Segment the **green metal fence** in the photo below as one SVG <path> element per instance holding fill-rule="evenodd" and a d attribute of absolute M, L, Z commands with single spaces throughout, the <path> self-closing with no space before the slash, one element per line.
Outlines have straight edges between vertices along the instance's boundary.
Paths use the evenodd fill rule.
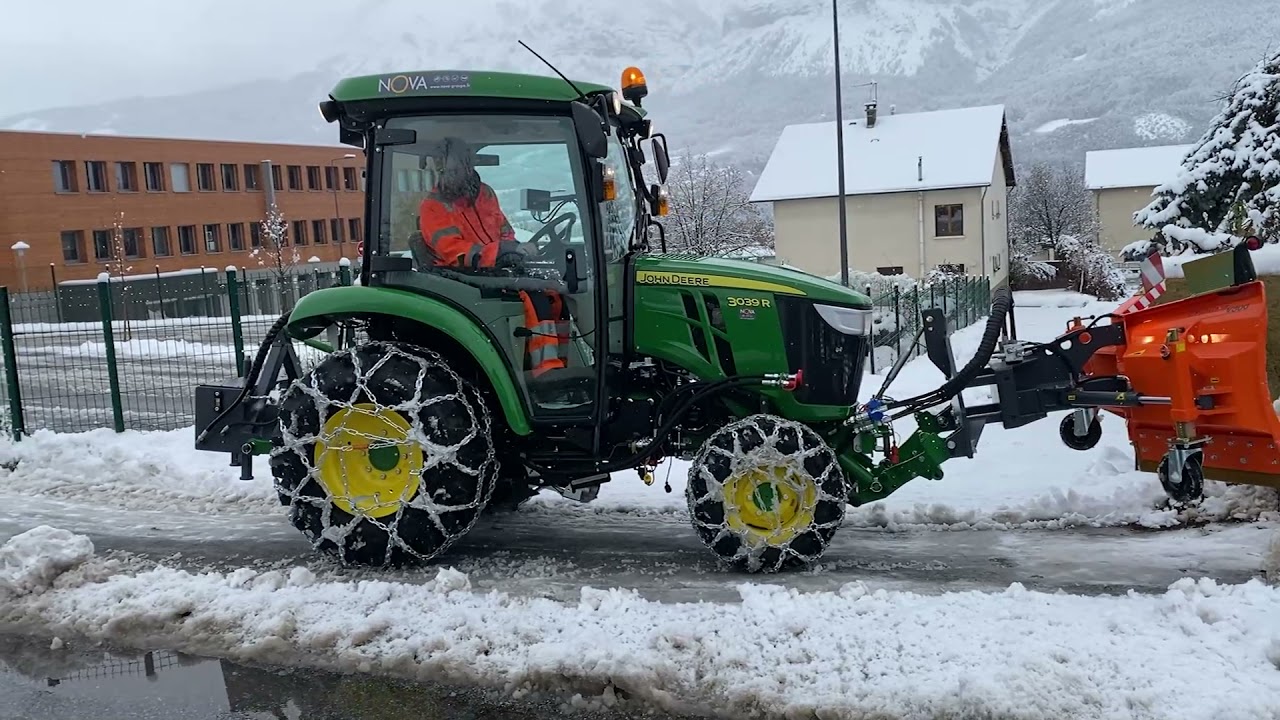
<path fill-rule="evenodd" d="M 952 275 L 920 283 L 907 278 L 888 277 L 874 285 L 866 285 L 863 290 L 873 299 L 873 326 L 868 364 L 872 373 L 886 371 L 902 354 L 915 358 L 925 352 L 923 339 L 916 339 L 921 326 L 921 312 L 933 308 L 942 308 L 950 326 L 957 328 L 968 326 L 985 316 L 989 309 L 992 289 L 989 278 Z"/>
<path fill-rule="evenodd" d="M 351 269 L 345 264 L 335 269 L 285 274 L 203 270 L 142 285 L 103 275 L 96 281 L 60 284 L 56 290 L 18 294 L 0 286 L 0 346 L 3 350 L 0 389 L 0 431 L 10 428 L 16 437 L 43 429 L 71 433 L 99 428 L 165 430 L 189 426 L 193 422 L 192 391 L 195 385 L 244 375 L 250 358 L 274 320 L 299 298 L 317 289 L 351 282 Z"/>

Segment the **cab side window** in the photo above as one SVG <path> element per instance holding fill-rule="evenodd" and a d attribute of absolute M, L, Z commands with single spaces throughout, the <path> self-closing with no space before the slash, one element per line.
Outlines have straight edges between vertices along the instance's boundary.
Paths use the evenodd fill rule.
<path fill-rule="evenodd" d="M 636 199 L 627 162 L 625 149 L 614 130 L 609 137 L 609 152 L 604 162 L 606 166 L 614 170 L 616 181 L 616 195 L 614 200 L 604 203 L 603 225 L 605 258 L 609 262 L 620 260 L 628 250 L 634 230 L 637 216 Z"/>

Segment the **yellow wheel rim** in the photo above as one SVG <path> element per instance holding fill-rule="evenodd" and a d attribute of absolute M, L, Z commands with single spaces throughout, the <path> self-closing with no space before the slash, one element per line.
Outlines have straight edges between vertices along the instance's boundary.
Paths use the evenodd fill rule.
<path fill-rule="evenodd" d="M 730 476 L 723 487 L 726 521 L 730 528 L 753 545 L 785 545 L 812 525 L 817 497 L 816 486 L 812 479 L 783 465 L 770 465 L 742 470 Z"/>
<path fill-rule="evenodd" d="M 394 410 L 366 402 L 338 410 L 325 424 L 315 445 L 314 460 L 319 482 L 337 507 L 351 514 L 379 518 L 395 513 L 401 504 L 411 499 L 418 490 L 424 463 L 422 448 L 410 439 L 410 425 L 402 415 Z"/>

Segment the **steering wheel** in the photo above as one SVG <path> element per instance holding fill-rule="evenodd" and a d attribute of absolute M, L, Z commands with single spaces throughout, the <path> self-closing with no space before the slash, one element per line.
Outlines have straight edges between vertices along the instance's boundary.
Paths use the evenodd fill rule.
<path fill-rule="evenodd" d="M 527 242 L 537 245 L 540 239 L 545 236 L 549 238 L 545 244 L 539 247 L 539 256 L 549 258 L 556 262 L 557 267 L 563 274 L 568 240 L 571 235 L 573 226 L 577 219 L 575 213 L 564 213 L 558 215 L 536 232 Z M 556 231 L 560 225 L 566 225 L 562 230 Z"/>

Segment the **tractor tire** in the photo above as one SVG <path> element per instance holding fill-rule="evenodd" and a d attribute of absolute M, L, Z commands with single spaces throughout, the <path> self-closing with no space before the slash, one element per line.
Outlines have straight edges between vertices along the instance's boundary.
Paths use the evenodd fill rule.
<path fill-rule="evenodd" d="M 692 461 L 685 493 L 691 519 L 701 541 L 732 568 L 752 572 L 772 572 L 811 564 L 821 557 L 843 520 L 848 500 L 848 481 L 831 448 L 810 427 L 772 415 L 753 415 L 734 422 L 711 434 Z"/>
<path fill-rule="evenodd" d="M 320 550 L 349 565 L 398 566 L 435 559 L 472 528 L 492 495 L 498 473 L 489 411 L 480 391 L 450 368 L 439 354 L 407 343 L 369 342 L 329 355 L 287 389 L 280 402 L 280 434 L 270 460 L 277 492 L 288 506 L 291 522 Z"/>

